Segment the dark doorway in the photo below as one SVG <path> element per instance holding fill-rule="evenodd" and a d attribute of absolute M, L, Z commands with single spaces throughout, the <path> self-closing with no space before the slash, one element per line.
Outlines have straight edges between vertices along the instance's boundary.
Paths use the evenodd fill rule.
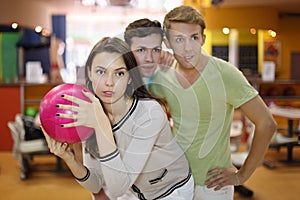
<path fill-rule="evenodd" d="M 291 53 L 291 63 L 290 76 L 292 80 L 299 80 L 300 82 L 300 52 L 293 52 L 295 53 Z"/>

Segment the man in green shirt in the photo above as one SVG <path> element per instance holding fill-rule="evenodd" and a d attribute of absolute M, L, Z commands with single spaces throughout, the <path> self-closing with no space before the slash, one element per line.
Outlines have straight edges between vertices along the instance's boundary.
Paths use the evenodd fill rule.
<path fill-rule="evenodd" d="M 239 185 L 248 180 L 262 160 L 272 137 L 276 129 L 276 124 L 262 99 L 239 70 L 229 63 L 215 57 L 205 55 L 202 51 L 202 46 L 205 41 L 205 22 L 201 14 L 194 8 L 187 6 L 180 6 L 167 13 L 164 20 L 165 42 L 166 46 L 173 50 L 177 64 L 166 72 L 158 71 L 155 75 L 151 89 L 154 94 L 166 100 L 174 123 L 173 132 L 178 142 L 184 150 L 188 159 L 195 181 L 195 199 L 199 200 L 233 200 L 234 185 Z M 230 137 L 230 129 L 234 108 L 240 108 L 255 126 L 253 143 L 248 157 L 243 166 L 238 170 L 231 164 Z"/>

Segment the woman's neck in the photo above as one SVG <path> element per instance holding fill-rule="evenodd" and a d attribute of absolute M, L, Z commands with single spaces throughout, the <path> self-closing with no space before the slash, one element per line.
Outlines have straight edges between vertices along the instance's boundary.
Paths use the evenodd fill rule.
<path fill-rule="evenodd" d="M 112 125 L 115 124 L 121 120 L 129 110 L 132 104 L 133 100 L 132 98 L 126 97 L 125 98 L 118 100 L 118 101 L 111 104 L 104 104 L 104 107 L 107 114 L 109 118 Z"/>

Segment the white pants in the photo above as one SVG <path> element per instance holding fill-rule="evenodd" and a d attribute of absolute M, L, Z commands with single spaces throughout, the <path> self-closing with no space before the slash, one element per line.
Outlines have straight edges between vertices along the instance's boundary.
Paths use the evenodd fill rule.
<path fill-rule="evenodd" d="M 196 185 L 195 187 L 194 196 L 194 200 L 233 200 L 234 194 L 234 186 L 226 186 L 221 189 L 217 191 L 214 191 L 214 188 L 207 188 L 206 186 L 202 186 Z"/>
<path fill-rule="evenodd" d="M 110 197 L 109 191 L 105 188 L 104 190 L 106 195 L 107 195 L 110 200 L 139 200 L 137 196 L 132 192 L 130 191 L 132 190 L 128 190 L 126 193 L 119 197 L 115 198 Z M 92 200 L 96 200 L 97 199 L 93 196 L 92 195 Z"/>
<path fill-rule="evenodd" d="M 161 199 L 162 200 L 191 200 L 193 199 L 194 191 L 194 181 L 193 176 L 191 176 L 188 182 L 184 185 L 181 187 L 175 190 L 169 195 L 168 196 Z"/>
<path fill-rule="evenodd" d="M 189 180 L 189 181 L 179 188 L 175 190 L 169 195 L 166 197 L 160 199 L 162 200 L 191 200 L 193 199 L 194 191 L 194 180 L 192 175 Z M 112 200 L 139 200 L 135 195 L 134 193 L 129 190 L 125 193 L 125 194 L 120 197 L 118 197 L 117 199 L 109 198 Z M 109 197 L 109 192 L 106 188 L 105 191 L 105 192 Z"/>

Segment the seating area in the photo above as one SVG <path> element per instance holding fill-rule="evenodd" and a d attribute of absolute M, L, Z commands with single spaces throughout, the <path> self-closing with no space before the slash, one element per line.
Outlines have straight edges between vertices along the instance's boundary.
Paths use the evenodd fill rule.
<path fill-rule="evenodd" d="M 47 144 L 44 138 L 35 139 L 29 140 L 25 140 L 25 133 L 26 135 L 24 122 L 22 114 L 16 114 L 15 119 L 15 121 L 9 121 L 7 125 L 8 125 L 12 137 L 14 142 L 13 147 L 13 157 L 17 159 L 21 171 L 20 178 L 21 180 L 25 180 L 29 178 L 31 171 L 32 173 L 31 166 L 34 161 L 34 157 L 38 156 L 47 155 L 52 155 L 49 150 L 47 146 Z M 61 160 L 57 159 L 57 170 L 60 170 L 60 161 Z"/>
<path fill-rule="evenodd" d="M 249 150 L 251 146 L 255 128 L 253 124 L 251 123 L 249 119 L 245 118 L 239 110 L 236 110 L 233 121 L 231 127 L 231 148 L 232 154 L 231 156 L 233 164 L 238 168 L 242 166 L 248 156 Z M 287 155 L 287 160 L 286 158 L 287 163 L 292 163 L 293 159 L 291 153 L 293 151 L 293 147 L 299 146 L 298 137 L 290 137 L 289 135 L 282 133 L 282 129 L 278 129 L 274 135 L 270 143 L 269 147 L 269 151 L 276 148 L 278 155 L 283 147 Z M 239 194 L 245 197 L 251 197 L 254 195 L 255 191 L 243 185 L 241 186 L 236 186 L 235 189 Z M 277 166 L 274 161 L 271 161 L 266 157 L 261 164 L 268 169 L 273 169 Z M 248 139 L 247 139 L 246 143 L 242 144 L 242 138 L 244 134 L 247 134 Z M 297 131 L 300 131 L 299 126 Z M 240 148 L 241 145 L 244 148 Z"/>
<path fill-rule="evenodd" d="M 234 163 L 239 166 L 242 165 L 248 154 L 248 151 L 250 147 L 252 142 L 253 134 L 255 128 L 249 119 L 245 118 L 242 113 L 237 109 L 232 123 L 231 130 L 231 144 L 232 158 Z M 297 134 L 291 135 L 287 129 L 288 128 L 278 128 L 270 142 L 269 149 L 271 150 L 275 149 L 278 153 L 282 148 L 287 148 L 287 161 L 292 161 L 293 159 L 292 154 L 293 148 L 299 146 L 299 140 L 297 136 L 300 130 L 300 122 L 297 128 L 293 131 Z M 247 135 L 247 145 L 246 149 L 242 150 L 239 149 L 240 143 L 243 142 L 241 139 L 243 135 Z M 276 167 L 270 162 L 266 160 L 262 163 L 270 169 Z"/>

